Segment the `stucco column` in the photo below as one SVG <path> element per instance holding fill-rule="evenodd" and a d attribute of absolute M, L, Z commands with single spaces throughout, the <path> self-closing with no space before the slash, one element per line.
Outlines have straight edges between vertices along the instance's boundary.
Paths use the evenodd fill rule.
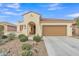
<path fill-rule="evenodd" d="M 41 27 L 39 23 L 37 24 L 36 25 L 36 35 L 40 35 L 41 37 Z"/>
<path fill-rule="evenodd" d="M 43 36 L 42 32 L 43 30 L 43 28 L 41 24 L 40 27 L 40 35 Z"/>
<path fill-rule="evenodd" d="M 17 25 L 17 35 L 19 35 L 19 28 L 20 30 L 18 23 Z"/>
<path fill-rule="evenodd" d="M 22 33 L 26 35 L 27 37 L 28 33 L 28 25 L 25 25 L 25 27 L 23 27 L 23 29 Z"/>
<path fill-rule="evenodd" d="M 21 24 L 18 23 L 17 26 L 17 35 L 21 34 L 20 27 Z"/>
<path fill-rule="evenodd" d="M 67 36 L 72 36 L 72 29 L 71 24 L 69 25 L 67 25 Z"/>
<path fill-rule="evenodd" d="M 7 25 L 4 25 L 4 34 L 6 35 L 8 33 L 7 30 Z"/>

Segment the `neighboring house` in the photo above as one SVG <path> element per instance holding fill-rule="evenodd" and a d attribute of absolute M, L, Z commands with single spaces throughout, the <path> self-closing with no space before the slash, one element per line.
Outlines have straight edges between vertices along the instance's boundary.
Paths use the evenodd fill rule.
<path fill-rule="evenodd" d="M 15 33 L 17 30 L 17 26 L 11 23 L 5 22 L 0 22 L 0 29 L 3 28 L 3 31 L 5 35 L 11 33 Z"/>
<path fill-rule="evenodd" d="M 75 29 L 75 35 L 79 36 L 79 27 L 76 26 Z"/>
<path fill-rule="evenodd" d="M 74 23 L 72 24 L 73 28 L 73 35 L 77 36 L 78 35 L 79 37 L 79 28 L 76 23 L 76 20 L 74 18 Z"/>
<path fill-rule="evenodd" d="M 23 16 L 24 18 L 22 22 L 18 22 L 17 25 L 17 30 L 18 34 L 24 34 L 28 36 L 32 35 L 36 35 L 49 36 L 72 36 L 72 26 L 73 20 L 69 20 L 59 19 L 52 19 L 42 18 L 40 14 L 33 12 L 27 12 L 29 13 L 25 13 Z"/>

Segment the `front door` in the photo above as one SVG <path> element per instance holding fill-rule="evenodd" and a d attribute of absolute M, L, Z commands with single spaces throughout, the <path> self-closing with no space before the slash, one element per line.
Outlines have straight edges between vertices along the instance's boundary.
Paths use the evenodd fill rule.
<path fill-rule="evenodd" d="M 36 31 L 36 27 L 34 23 L 32 22 L 30 22 L 29 25 L 29 35 L 34 35 Z"/>

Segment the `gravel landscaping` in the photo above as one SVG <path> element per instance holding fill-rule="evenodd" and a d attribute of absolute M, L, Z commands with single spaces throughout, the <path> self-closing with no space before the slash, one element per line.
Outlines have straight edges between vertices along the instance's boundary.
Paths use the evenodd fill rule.
<path fill-rule="evenodd" d="M 0 50 L 8 52 L 8 55 L 11 56 L 21 56 L 22 49 L 21 48 L 22 44 L 27 43 L 31 44 L 33 47 L 37 49 L 36 53 L 34 50 L 33 55 L 34 56 L 47 56 L 48 55 L 46 49 L 46 48 L 43 41 L 40 41 L 37 46 L 36 44 L 35 46 L 34 41 L 30 40 L 25 42 L 21 42 L 17 39 L 16 39 L 14 40 L 13 40 L 2 45 L 0 45 Z M 37 51 L 38 51 L 38 52 L 37 53 Z"/>

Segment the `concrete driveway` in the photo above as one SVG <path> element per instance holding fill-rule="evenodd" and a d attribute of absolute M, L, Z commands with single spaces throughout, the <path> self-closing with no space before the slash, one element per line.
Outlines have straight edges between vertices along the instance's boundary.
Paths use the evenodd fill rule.
<path fill-rule="evenodd" d="M 71 38 L 73 37 L 60 36 L 47 36 L 45 37 L 44 38 L 45 45 L 47 49 L 47 51 L 49 56 L 79 56 L 79 39 Z"/>

